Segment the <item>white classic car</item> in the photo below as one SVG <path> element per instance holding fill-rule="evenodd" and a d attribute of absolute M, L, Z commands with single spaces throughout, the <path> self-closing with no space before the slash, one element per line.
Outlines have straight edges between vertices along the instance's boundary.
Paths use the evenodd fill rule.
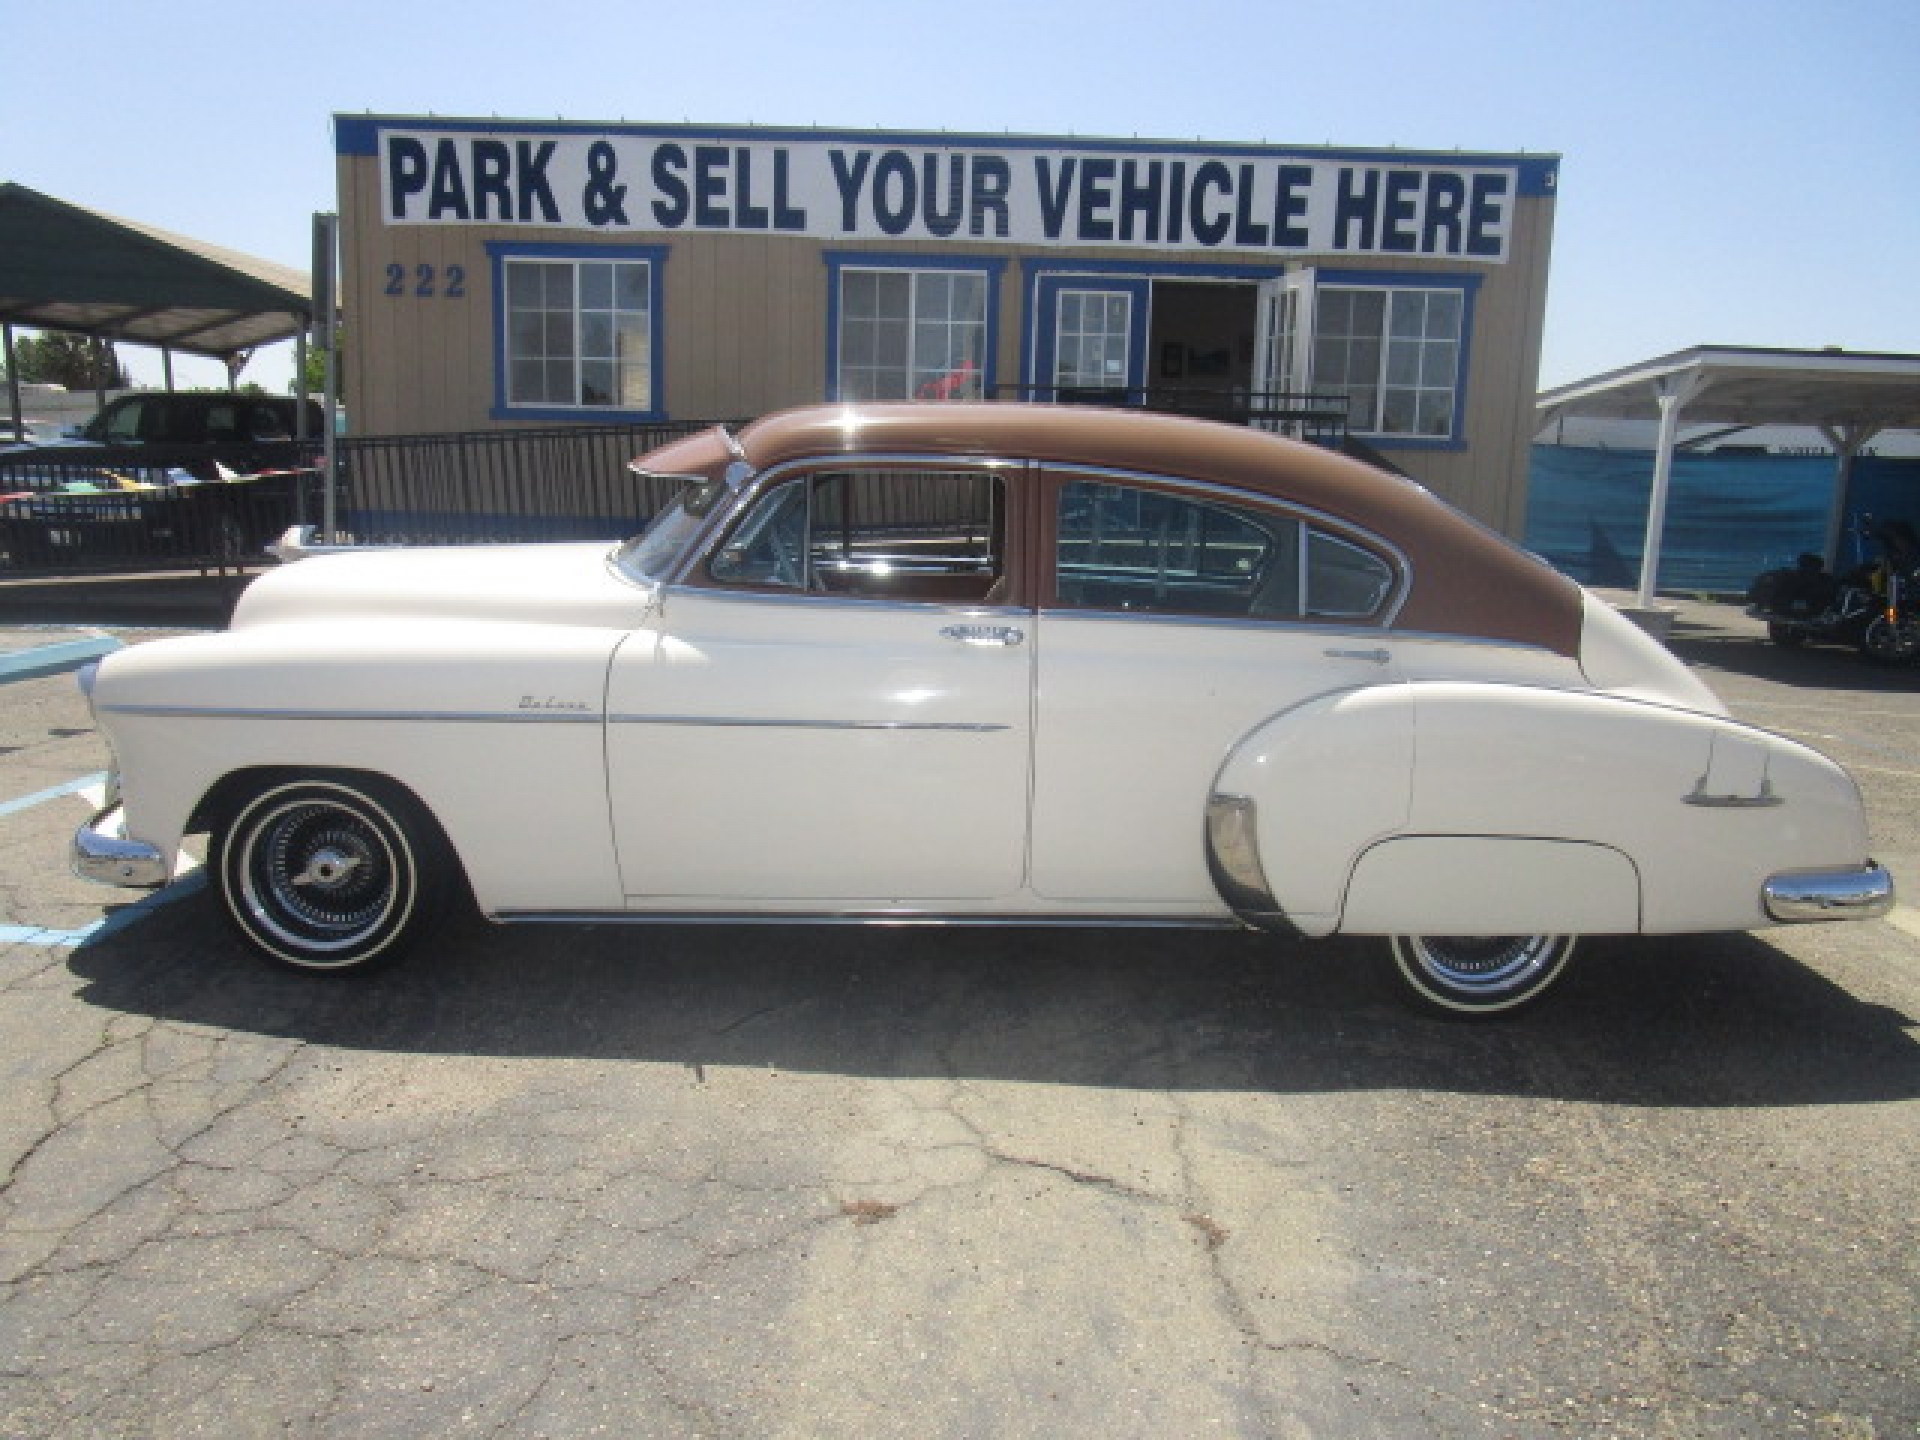
<path fill-rule="evenodd" d="M 130 647 L 82 678 L 116 763 L 115 794 L 74 840 L 79 873 L 113 884 L 159 885 L 175 874 L 184 835 L 209 831 L 211 880 L 238 931 L 267 959 L 310 971 L 360 970 L 398 955 L 466 890 L 495 921 L 676 920 L 1246 925 L 1291 936 L 1380 935 L 1386 972 L 1417 1002 L 1462 1016 L 1507 1011 L 1542 994 L 1566 969 L 1576 935 L 1710 931 L 1886 913 L 1892 880 L 1871 861 L 1860 795 L 1841 768 L 1808 748 L 1740 723 L 1676 659 L 1616 612 L 1412 483 L 1335 454 L 1250 430 L 1138 413 L 1022 405 L 814 407 L 680 441 L 634 464 L 684 481 L 679 496 L 628 543 L 365 552 L 306 558 L 256 580 L 224 633 Z"/>

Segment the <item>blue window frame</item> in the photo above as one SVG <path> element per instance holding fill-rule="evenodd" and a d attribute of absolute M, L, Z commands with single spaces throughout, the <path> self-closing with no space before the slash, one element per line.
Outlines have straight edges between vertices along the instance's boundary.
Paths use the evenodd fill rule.
<path fill-rule="evenodd" d="M 1150 281 L 1093 274 L 1043 274 L 1036 280 L 1035 351 L 1034 382 L 1037 398 L 1054 398 L 1062 391 L 1072 394 L 1104 389 L 1143 392 L 1146 385 L 1146 357 L 1150 310 Z M 1135 404 L 1145 397 L 1140 393 L 1131 397 Z"/>
<path fill-rule="evenodd" d="M 1310 369 L 1311 388 L 1318 393 L 1343 392 L 1349 396 L 1348 428 L 1384 448 L 1463 448 L 1465 444 L 1465 400 L 1471 348 L 1473 303 L 1480 280 L 1479 276 L 1358 271 L 1320 271 L 1316 273 Z"/>
<path fill-rule="evenodd" d="M 664 418 L 662 374 L 662 272 L 668 251 L 665 247 L 517 244 L 498 242 L 487 245 L 493 272 L 495 339 L 494 418 L 552 420 L 655 420 Z"/>
<path fill-rule="evenodd" d="M 864 252 L 828 252 L 827 400 L 978 399 L 993 395 L 998 326 L 999 284 L 1005 260 L 938 257 L 925 254 L 890 255 Z"/>

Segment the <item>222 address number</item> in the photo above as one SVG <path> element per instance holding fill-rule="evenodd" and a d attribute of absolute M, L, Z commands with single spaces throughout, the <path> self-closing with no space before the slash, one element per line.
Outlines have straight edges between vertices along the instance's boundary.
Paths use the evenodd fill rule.
<path fill-rule="evenodd" d="M 466 296 L 466 272 L 463 265 L 450 265 L 445 268 L 444 277 L 434 265 L 422 263 L 412 267 L 411 287 L 409 281 L 408 266 L 395 262 L 385 266 L 386 280 L 384 294 L 389 297 L 440 298 L 458 299 Z"/>

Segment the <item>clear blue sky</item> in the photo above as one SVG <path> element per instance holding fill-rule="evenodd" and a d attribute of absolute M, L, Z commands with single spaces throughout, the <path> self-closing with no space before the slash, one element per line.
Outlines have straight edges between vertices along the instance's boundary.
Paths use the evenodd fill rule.
<path fill-rule="evenodd" d="M 1546 0 L 1348 0 L 1340 5 L 1163 3 L 906 3 L 532 5 L 491 0 L 344 0 L 316 5 L 119 0 L 83 7 L 17 0 L 7 23 L 8 75 L 0 100 L 0 178 L 304 269 L 312 211 L 335 208 L 331 121 L 334 111 L 960 130 L 1560 153 L 1563 157 L 1541 378 L 1543 387 L 1700 342 L 1920 351 L 1920 0 L 1593 0 L 1577 7 Z M 291 347 L 278 347 L 245 376 L 279 388 L 291 371 Z M 122 347 L 139 378 L 158 376 L 154 353 Z M 211 383 L 212 365 L 182 383 Z"/>

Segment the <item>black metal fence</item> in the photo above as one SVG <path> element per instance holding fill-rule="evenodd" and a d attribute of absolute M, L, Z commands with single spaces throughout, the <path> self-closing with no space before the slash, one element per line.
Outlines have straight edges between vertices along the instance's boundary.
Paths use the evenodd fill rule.
<path fill-rule="evenodd" d="M 995 398 L 1068 404 L 1137 408 L 1252 427 L 1337 449 L 1345 447 L 1350 399 L 1345 393 L 1250 392 L 1245 390 L 1178 387 L 1069 387 L 1004 385 L 995 387 Z"/>
<path fill-rule="evenodd" d="M 228 466 L 219 446 L 51 446 L 0 453 L 0 574 L 73 574 L 144 569 L 230 569 L 254 561 L 303 509 L 317 513 L 321 488 L 315 445 L 290 442 L 248 446 L 249 470 L 241 475 Z"/>
<path fill-rule="evenodd" d="M 0 574 L 63 574 L 150 569 L 231 569 L 262 562 L 264 548 L 295 524 L 320 524 L 324 515 L 319 441 L 278 446 L 258 472 L 234 476 L 211 447 L 48 447 L 0 453 Z M 702 421 L 666 424 L 579 426 L 398 437 L 342 437 L 336 444 L 335 534 L 346 543 L 448 545 L 517 541 L 612 540 L 634 534 L 676 490 L 676 482 L 638 477 L 627 468 L 632 458 L 716 423 Z M 1341 449 L 1356 448 L 1346 433 L 1346 397 L 1154 388 L 1149 390 L 999 387 L 1003 398 L 1147 408 L 1255 426 Z"/>
<path fill-rule="evenodd" d="M 711 427 L 711 421 L 651 425 L 581 426 L 424 436 L 345 438 L 338 444 L 339 486 L 337 529 L 341 538 L 359 544 L 466 544 L 499 542 L 615 539 L 634 534 L 678 489 L 676 482 L 638 477 L 627 468 L 632 459 L 676 439 Z"/>
<path fill-rule="evenodd" d="M 0 575 L 74 574 L 175 569 L 227 570 L 262 562 L 264 549 L 294 524 L 320 524 L 325 513 L 320 444 L 311 442 L 283 446 L 262 471 L 235 476 L 209 447 L 49 447 L 0 455 Z M 518 540 L 614 539 L 633 534 L 673 494 L 675 482 L 641 479 L 626 468 L 633 458 L 712 422 L 680 424 L 600 426 L 403 437 L 345 437 L 337 442 L 336 532 L 340 539 L 357 544 L 468 544 Z"/>

